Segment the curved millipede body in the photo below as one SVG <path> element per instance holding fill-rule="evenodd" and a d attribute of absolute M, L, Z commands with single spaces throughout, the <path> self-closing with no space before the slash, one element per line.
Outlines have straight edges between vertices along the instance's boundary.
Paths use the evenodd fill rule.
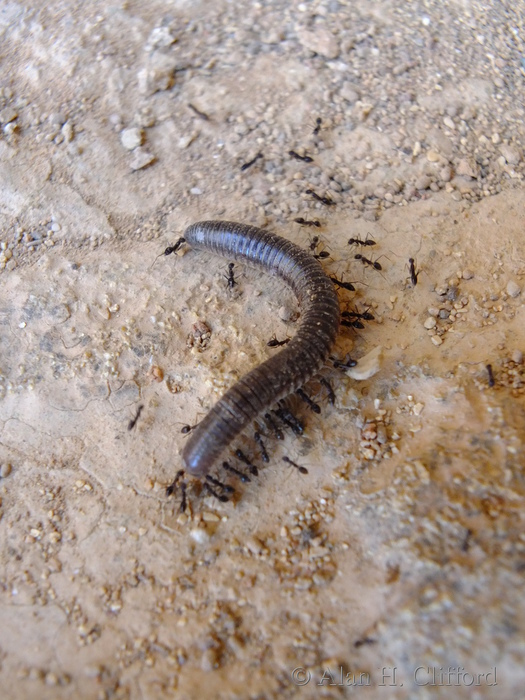
<path fill-rule="evenodd" d="M 218 221 L 207 221 L 190 225 L 183 234 L 186 242 L 195 249 L 204 249 L 227 258 L 241 261 L 284 279 L 298 299 L 301 313 L 301 322 L 298 331 L 285 348 L 248 373 L 226 392 L 192 432 L 182 454 L 185 470 L 196 476 L 206 475 L 223 451 L 244 428 L 260 413 L 300 387 L 320 368 L 328 357 L 337 335 L 340 321 L 340 307 L 333 283 L 323 270 L 319 262 L 307 252 L 288 240 L 255 227 L 234 222 Z"/>

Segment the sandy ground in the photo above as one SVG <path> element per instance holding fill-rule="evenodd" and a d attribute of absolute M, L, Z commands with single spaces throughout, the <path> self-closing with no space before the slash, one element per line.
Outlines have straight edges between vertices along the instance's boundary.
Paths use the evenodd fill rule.
<path fill-rule="evenodd" d="M 392 2 L 165 2 L 67 3 L 57 0 L 45 5 L 0 2 L 1 71 L 0 90 L 0 695 L 5 699 L 316 698 L 520 698 L 525 680 L 524 560 L 525 322 L 524 172 L 523 3 L 428 2 L 399 8 Z M 236 488 L 232 500 L 222 504 L 188 478 L 186 511 L 181 513 L 181 489 L 168 499 L 166 489 L 180 468 L 185 424 L 194 424 L 237 378 L 275 351 L 266 341 L 293 335 L 297 323 L 281 319 L 295 309 L 293 297 L 278 281 L 237 264 L 233 292 L 226 283 L 228 261 L 184 248 L 181 256 L 162 256 L 190 222 L 212 218 L 255 223 L 308 247 L 316 234 L 330 274 L 355 285 L 357 292 L 340 291 L 342 309 L 367 310 L 375 317 L 360 329 L 342 328 L 333 356 L 359 359 L 381 348 L 380 371 L 360 382 L 329 366 L 321 373 L 335 388 L 334 407 L 316 377 L 305 387 L 322 408 L 319 417 L 294 398 L 293 408 L 306 424 L 305 435 L 278 442 L 265 430 L 270 463 L 263 465 L 250 431 L 236 443 L 259 464 L 260 476 L 244 484 L 231 475 L 215 474 Z M 212 331 L 206 347 L 189 347 L 198 320 Z M 381 262 L 378 271 L 354 258 L 359 252 Z M 376 246 L 348 246 L 349 237 L 372 238 Z M 294 218 L 319 219 L 322 227 L 309 229 L 294 222 Z M 336 202 L 326 207 L 305 193 L 308 188 Z M 285 455 L 309 470 L 305 475 L 283 463 Z M 408 257 L 416 259 L 417 286 L 410 279 Z"/>

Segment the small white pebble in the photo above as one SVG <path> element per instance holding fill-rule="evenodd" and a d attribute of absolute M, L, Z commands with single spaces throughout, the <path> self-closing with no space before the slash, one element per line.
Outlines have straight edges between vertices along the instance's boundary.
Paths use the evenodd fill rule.
<path fill-rule="evenodd" d="M 370 447 L 367 447 L 362 449 L 362 455 L 364 459 L 368 460 L 372 460 L 375 458 L 376 454 L 374 450 Z"/>
<path fill-rule="evenodd" d="M 507 284 L 506 290 L 508 295 L 514 298 L 515 298 L 520 294 L 521 290 L 517 283 L 512 280 L 510 280 Z"/>
<path fill-rule="evenodd" d="M 48 672 L 45 676 L 45 681 L 46 685 L 50 686 L 54 686 L 58 685 L 59 680 L 56 674 L 52 672 Z"/>
<path fill-rule="evenodd" d="M 431 337 L 431 341 L 432 341 L 434 345 L 439 346 L 443 343 L 443 341 L 441 337 L 437 335 L 435 335 Z"/>
<path fill-rule="evenodd" d="M 425 320 L 424 325 L 424 327 L 429 330 L 435 328 L 436 326 L 436 320 L 434 317 L 430 316 Z"/>
<path fill-rule="evenodd" d="M 209 511 L 205 511 L 202 515 L 202 518 L 204 522 L 213 522 L 215 523 L 220 521 L 220 518 L 214 513 Z"/>
<path fill-rule="evenodd" d="M 142 148 L 138 146 L 133 152 L 132 157 L 129 164 L 131 169 L 135 171 L 146 167 L 151 164 L 155 161 L 155 156 Z"/>
<path fill-rule="evenodd" d="M 128 150 L 133 150 L 142 144 L 143 140 L 143 133 L 141 129 L 134 127 L 123 130 L 120 135 L 120 139 L 123 146 Z"/>
<path fill-rule="evenodd" d="M 0 476 L 1 478 L 5 478 L 10 475 L 10 474 L 12 470 L 12 465 L 9 463 L 5 463 L 0 466 Z"/>
<path fill-rule="evenodd" d="M 370 378 L 380 370 L 382 362 L 382 346 L 378 346 L 359 360 L 356 366 L 346 370 L 346 375 L 356 380 L 365 380 Z"/>
<path fill-rule="evenodd" d="M 511 358 L 513 362 L 517 364 L 521 364 L 523 361 L 523 353 L 521 350 L 517 349 L 513 351 Z"/>
<path fill-rule="evenodd" d="M 474 276 L 474 272 L 469 269 L 464 269 L 462 273 L 462 278 L 466 280 L 472 279 Z"/>
<path fill-rule="evenodd" d="M 204 544 L 209 541 L 210 537 L 207 531 L 203 528 L 195 528 L 190 531 L 190 535 L 193 540 L 200 544 Z"/>
<path fill-rule="evenodd" d="M 291 306 L 287 304 L 280 307 L 278 313 L 280 318 L 285 322 L 289 322 L 297 318 L 297 314 L 295 310 Z"/>

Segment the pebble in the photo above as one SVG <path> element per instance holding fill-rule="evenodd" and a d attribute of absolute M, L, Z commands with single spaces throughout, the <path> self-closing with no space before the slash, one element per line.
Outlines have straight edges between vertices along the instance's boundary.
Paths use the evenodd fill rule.
<path fill-rule="evenodd" d="M 153 163 L 155 160 L 155 156 L 139 147 L 133 151 L 132 157 L 130 161 L 130 168 L 134 171 L 142 169 Z"/>
<path fill-rule="evenodd" d="M 68 121 L 62 126 L 61 131 L 61 133 L 66 143 L 70 143 L 73 140 L 74 136 L 74 131 L 72 123 Z"/>
<path fill-rule="evenodd" d="M 336 38 L 332 33 L 325 29 L 318 29 L 315 31 L 310 31 L 302 29 L 297 32 L 299 42 L 306 48 L 315 53 L 330 59 L 336 58 L 339 54 L 339 46 Z"/>
<path fill-rule="evenodd" d="M 440 346 L 443 342 L 442 338 L 438 335 L 435 335 L 431 337 L 431 339 L 432 343 L 436 346 Z"/>
<path fill-rule="evenodd" d="M 216 514 L 210 511 L 206 511 L 202 514 L 202 518 L 204 522 L 216 523 L 220 522 L 220 517 Z"/>
<path fill-rule="evenodd" d="M 377 442 L 382 445 L 386 444 L 388 440 L 387 435 L 386 428 L 383 424 L 379 424 L 377 427 Z"/>
<path fill-rule="evenodd" d="M 509 145 L 504 144 L 500 146 L 500 152 L 505 159 L 506 162 L 510 165 L 518 165 L 521 159 L 521 155 L 520 151 L 516 148 Z"/>
<path fill-rule="evenodd" d="M 143 142 L 143 130 L 132 126 L 132 128 L 127 128 L 121 131 L 120 138 L 122 144 L 126 149 L 131 151 L 140 146 Z"/>
<path fill-rule="evenodd" d="M 430 176 L 426 175 L 420 175 L 416 180 L 414 184 L 415 184 L 416 189 L 421 190 L 425 190 L 429 188 L 432 182 Z"/>
<path fill-rule="evenodd" d="M 48 672 L 45 676 L 45 681 L 46 685 L 50 686 L 54 686 L 58 685 L 58 677 L 55 673 L 51 672 Z"/>
<path fill-rule="evenodd" d="M 433 316 L 429 316 L 425 321 L 424 323 L 424 327 L 428 330 L 432 329 L 436 327 L 436 320 Z"/>
<path fill-rule="evenodd" d="M 430 162 L 436 162 L 440 160 L 441 158 L 440 154 L 437 151 L 433 150 L 429 150 L 427 153 L 427 160 Z"/>
<path fill-rule="evenodd" d="M 383 350 L 382 346 L 378 346 L 361 358 L 356 366 L 346 370 L 346 375 L 354 379 L 362 381 L 370 378 L 380 370 L 382 364 L 383 354 Z"/>
<path fill-rule="evenodd" d="M 173 85 L 175 78 L 175 73 L 177 66 L 176 57 L 165 54 L 160 51 L 154 51 L 151 55 L 147 57 L 146 66 L 138 72 L 137 77 L 139 92 L 144 95 L 149 96 L 153 95 L 155 92 L 167 90 Z"/>
<path fill-rule="evenodd" d="M 5 478 L 11 474 L 12 469 L 12 465 L 9 463 L 5 463 L 0 466 L 0 478 Z"/>
<path fill-rule="evenodd" d="M 471 165 L 467 159 L 461 159 L 458 163 L 456 167 L 456 174 L 460 176 L 464 176 L 470 178 L 476 178 L 476 172 L 475 168 Z"/>
<path fill-rule="evenodd" d="M 520 295 L 521 290 L 517 283 L 515 281 L 511 280 L 507 283 L 506 289 L 507 293 L 507 294 L 513 298 L 515 298 Z"/>
<path fill-rule="evenodd" d="M 208 673 L 215 669 L 219 667 L 219 662 L 220 658 L 218 650 L 214 649 L 208 649 L 202 654 L 201 665 L 201 671 Z"/>
<path fill-rule="evenodd" d="M 5 124 L 11 122 L 17 118 L 18 114 L 14 108 L 10 107 L 6 107 L 0 111 L 0 123 Z"/>
<path fill-rule="evenodd" d="M 462 278 L 466 280 L 472 279 L 474 276 L 474 272 L 469 269 L 464 269 L 462 273 Z"/>
<path fill-rule="evenodd" d="M 199 544 L 205 544 L 209 542 L 210 536 L 207 531 L 203 528 L 195 528 L 190 531 L 190 536 L 193 540 Z"/>
<path fill-rule="evenodd" d="M 513 362 L 517 364 L 521 364 L 523 361 L 523 353 L 521 350 L 517 349 L 512 352 L 512 354 L 511 358 Z"/>
<path fill-rule="evenodd" d="M 151 32 L 148 38 L 147 43 L 144 47 L 146 51 L 151 51 L 158 48 L 164 49 L 172 45 L 176 40 L 168 26 L 161 26 L 159 27 L 155 27 Z"/>
<path fill-rule="evenodd" d="M 450 182 L 451 178 L 452 180 L 453 173 L 452 169 L 450 165 L 445 165 L 440 171 L 439 175 L 442 181 L 446 183 Z"/>
<path fill-rule="evenodd" d="M 349 82 L 344 82 L 341 88 L 340 93 L 344 100 L 345 100 L 351 104 L 354 104 L 360 97 L 357 86 Z"/>
<path fill-rule="evenodd" d="M 260 540 L 259 540 L 254 536 L 249 536 L 245 541 L 245 546 L 252 554 L 256 555 L 260 555 L 263 550 L 263 546 Z"/>
<path fill-rule="evenodd" d="M 279 317 L 285 322 L 289 322 L 295 320 L 297 317 L 297 313 L 295 309 L 289 304 L 285 304 L 280 307 L 278 313 Z"/>

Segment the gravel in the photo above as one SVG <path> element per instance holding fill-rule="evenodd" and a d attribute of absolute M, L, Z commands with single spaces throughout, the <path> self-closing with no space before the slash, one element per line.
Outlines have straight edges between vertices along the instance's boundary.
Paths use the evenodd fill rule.
<path fill-rule="evenodd" d="M 508 295 L 514 298 L 518 297 L 521 292 L 521 288 L 519 286 L 515 281 L 511 280 L 507 283 L 506 290 Z"/>

